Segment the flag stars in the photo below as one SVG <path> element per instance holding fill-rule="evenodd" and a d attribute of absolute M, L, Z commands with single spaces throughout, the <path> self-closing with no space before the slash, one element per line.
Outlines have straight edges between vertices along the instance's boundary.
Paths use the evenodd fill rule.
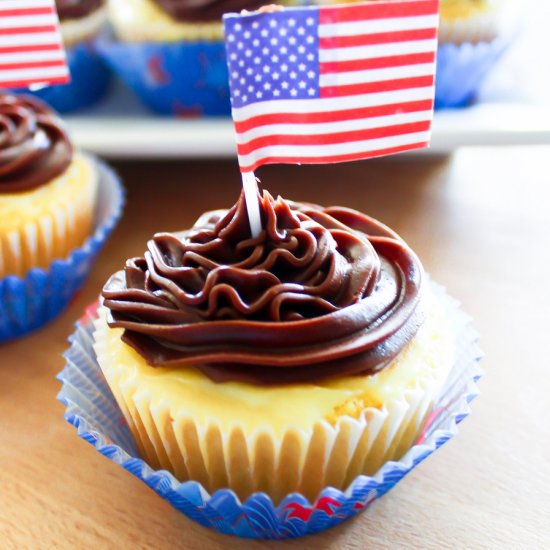
<path fill-rule="evenodd" d="M 253 20 L 245 24 L 239 23 L 233 26 L 227 36 L 227 46 L 230 69 L 232 98 L 234 107 L 240 107 L 256 102 L 275 100 L 284 100 L 305 99 L 319 96 L 318 80 L 318 55 L 316 51 L 317 38 L 315 34 L 315 26 L 319 23 L 313 13 L 289 13 L 291 19 L 267 16 Z"/>

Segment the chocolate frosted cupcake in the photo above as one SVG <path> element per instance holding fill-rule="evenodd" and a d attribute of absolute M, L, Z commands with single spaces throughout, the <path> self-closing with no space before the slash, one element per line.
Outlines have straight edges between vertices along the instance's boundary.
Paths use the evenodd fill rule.
<path fill-rule="evenodd" d="M 90 233 L 97 192 L 98 178 L 97 168 L 94 161 L 80 153 L 75 153 L 62 121 L 48 106 L 32 96 L 17 96 L 9 94 L 0 94 L 0 278 L 9 275 L 24 276 L 31 268 L 46 268 L 55 258 L 65 258 L 71 250 L 81 245 Z"/>
<path fill-rule="evenodd" d="M 313 500 L 325 486 L 344 488 L 359 474 L 374 474 L 385 461 L 399 459 L 416 440 L 454 361 L 454 340 L 438 300 L 432 296 L 418 258 L 399 236 L 376 220 L 353 210 L 290 202 L 264 193 L 260 201 L 264 229 L 258 238 L 251 238 L 243 197 L 230 210 L 205 213 L 188 232 L 155 234 L 143 257 L 132 259 L 106 283 L 95 331 L 96 356 L 144 459 L 154 468 L 168 469 L 180 480 L 197 480 L 209 491 L 230 487 L 241 499 L 264 490 L 276 503 L 295 490 Z"/>
<path fill-rule="evenodd" d="M 116 176 L 105 166 L 93 158 L 74 150 L 64 125 L 58 115 L 40 100 L 32 96 L 5 94 L 0 94 L 0 342 L 22 336 L 52 320 L 65 309 L 84 282 L 100 249 L 120 216 L 123 203 L 122 188 Z"/>

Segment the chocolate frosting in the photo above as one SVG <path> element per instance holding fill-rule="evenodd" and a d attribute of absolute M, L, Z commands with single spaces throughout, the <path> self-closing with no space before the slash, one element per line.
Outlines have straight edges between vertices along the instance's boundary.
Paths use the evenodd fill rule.
<path fill-rule="evenodd" d="M 0 95 L 0 192 L 10 193 L 30 190 L 48 182 L 65 171 L 72 159 L 73 149 L 61 119 L 46 104 L 32 96 L 19 96 L 4 93 Z"/>
<path fill-rule="evenodd" d="M 123 340 L 138 351 L 151 366 L 195 367 L 217 382 L 235 380 L 261 384 L 276 384 L 314 381 L 335 375 L 376 373 L 389 363 L 416 333 L 423 319 L 418 306 L 423 272 L 418 258 L 397 235 L 381 223 L 357 211 L 336 207 L 328 208 L 276 199 L 265 192 L 260 199 L 263 230 L 258 238 L 251 238 L 243 195 L 230 210 L 209 212 L 203 215 L 190 230 L 177 233 L 159 233 L 153 237 L 144 256 L 128 260 L 124 270 L 114 274 L 103 289 L 104 304 L 109 308 L 108 324 L 112 327 L 125 328 Z"/>
<path fill-rule="evenodd" d="M 254 11 L 266 4 L 265 0 L 154 0 L 159 7 L 176 20 L 194 22 L 206 22 L 220 20 L 224 13 L 237 12 L 244 10 Z"/>
<path fill-rule="evenodd" d="M 58 13 L 60 20 L 78 19 L 86 16 L 98 9 L 105 3 L 105 0 L 55 0 Z"/>

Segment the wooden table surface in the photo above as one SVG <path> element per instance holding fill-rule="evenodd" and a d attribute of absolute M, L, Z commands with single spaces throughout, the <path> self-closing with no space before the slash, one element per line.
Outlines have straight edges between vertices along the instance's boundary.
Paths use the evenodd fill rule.
<path fill-rule="evenodd" d="M 295 548 L 299 549 L 440 548 L 550 548 L 550 362 L 546 348 L 550 332 L 550 204 L 549 147 L 532 148 L 465 149 L 446 159 L 397 158 L 327 167 L 267 167 L 260 173 L 265 188 L 289 198 L 354 207 L 378 217 L 401 233 L 421 257 L 427 270 L 454 295 L 474 318 L 486 356 L 482 364 L 486 374 L 471 416 L 460 426 L 459 435 L 420 466 L 364 514 L 332 531 L 290 542 L 250 542 L 211 533 L 178 513 L 146 486 L 77 437 L 76 430 L 63 420 L 63 406 L 55 400 L 60 387 L 54 376 L 63 368 L 62 354 L 74 321 L 94 298 L 109 274 L 121 267 L 125 258 L 142 253 L 146 239 L 155 231 L 186 228 L 203 210 L 230 206 L 239 192 L 239 175 L 232 162 L 117 164 L 129 191 L 126 215 L 101 255 L 87 285 L 67 312 L 46 328 L 29 337 L 0 347 L 0 549 L 12 549 L 226 549 Z"/>

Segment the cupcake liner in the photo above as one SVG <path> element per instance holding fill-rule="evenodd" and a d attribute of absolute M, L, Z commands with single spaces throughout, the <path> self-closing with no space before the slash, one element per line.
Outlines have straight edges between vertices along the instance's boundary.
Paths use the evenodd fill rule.
<path fill-rule="evenodd" d="M 98 199 L 95 215 L 95 230 L 82 247 L 76 249 L 65 259 L 54 260 L 47 269 L 33 269 L 23 278 L 11 275 L 0 279 L 0 343 L 22 336 L 42 326 L 57 316 L 66 308 L 77 291 L 81 288 L 89 273 L 96 257 L 121 216 L 124 200 L 124 192 L 121 184 L 114 172 L 98 161 L 99 179 Z"/>
<path fill-rule="evenodd" d="M 122 43 L 110 38 L 102 38 L 98 43 L 99 53 L 112 70 L 140 99 L 147 107 L 159 113 L 184 117 L 211 116 L 230 115 L 230 106 L 228 76 L 224 42 L 138 43 Z"/>
<path fill-rule="evenodd" d="M 476 344 L 477 334 L 470 324 L 470 320 L 458 307 L 458 303 L 448 297 L 442 287 L 434 285 L 434 291 L 443 302 L 456 334 L 458 346 L 457 358 L 450 374 L 415 444 L 406 452 L 401 460 L 385 462 L 373 476 L 359 475 L 352 480 L 346 490 L 342 491 L 329 486 L 324 488 L 313 502 L 300 493 L 289 493 L 277 506 L 264 492 L 255 493 L 242 503 L 232 490 L 222 489 L 211 494 L 197 481 L 180 482 L 170 473 L 164 470 L 156 470 L 140 458 L 123 415 L 100 370 L 93 347 L 93 321 L 96 317 L 96 307 L 90 308 L 78 324 L 76 331 L 70 338 L 71 345 L 65 356 L 67 364 L 57 378 L 63 383 L 58 399 L 66 405 L 65 419 L 77 428 L 79 436 L 95 446 L 97 450 L 142 480 L 177 509 L 196 522 L 215 531 L 247 538 L 280 539 L 297 537 L 322 531 L 353 517 L 389 490 L 411 470 L 456 433 L 456 426 L 469 412 L 469 402 L 478 395 L 476 383 L 481 374 L 478 364 L 481 354 Z"/>
<path fill-rule="evenodd" d="M 119 366 L 121 360 L 112 347 L 120 338 L 120 333 L 109 328 L 106 322 L 106 309 L 101 307 L 94 335 L 96 358 L 135 438 L 140 454 L 151 466 L 173 472 L 179 480 L 192 479 L 199 482 L 209 491 L 224 488 L 232 489 L 241 500 L 258 491 L 266 491 L 277 504 L 288 492 L 297 491 L 310 499 L 315 498 L 324 486 L 343 487 L 346 479 L 350 481 L 361 473 L 374 474 L 385 461 L 404 455 L 419 432 L 428 410 L 432 408 L 451 367 L 448 349 L 454 349 L 445 338 L 446 362 L 440 344 L 427 361 L 438 362 L 439 368 L 434 372 L 425 373 L 417 379 L 415 387 L 405 389 L 392 399 L 385 399 L 383 410 L 373 407 L 365 408 L 357 418 L 342 415 L 332 423 L 320 419 L 307 429 L 289 426 L 276 435 L 269 426 L 259 425 L 252 432 L 237 422 L 224 427 L 220 418 L 213 415 L 208 421 L 196 421 L 191 411 L 180 411 L 147 384 L 148 377 Z M 431 326 L 422 339 L 432 332 Z"/>
<path fill-rule="evenodd" d="M 492 41 L 475 43 L 465 42 L 460 44 L 448 43 L 439 44 L 437 54 L 435 92 L 435 109 L 467 106 L 473 100 L 477 91 L 487 74 L 500 58 L 505 51 L 509 43 L 508 39 L 498 38 Z"/>
<path fill-rule="evenodd" d="M 67 50 L 67 59 L 71 76 L 71 80 L 69 84 L 49 86 L 29 92 L 44 100 L 59 112 L 64 113 L 76 111 L 90 106 L 96 103 L 104 97 L 108 91 L 111 78 L 110 72 L 98 55 L 93 42 L 86 42 L 73 46 Z"/>

